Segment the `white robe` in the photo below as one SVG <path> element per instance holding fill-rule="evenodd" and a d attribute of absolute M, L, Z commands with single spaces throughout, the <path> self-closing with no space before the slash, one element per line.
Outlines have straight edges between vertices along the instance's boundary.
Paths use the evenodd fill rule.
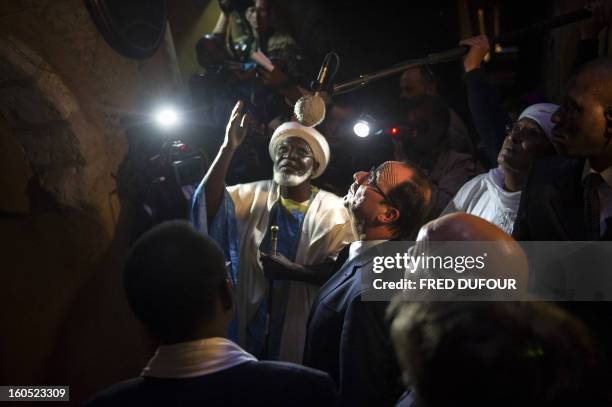
<path fill-rule="evenodd" d="M 463 212 L 480 217 L 494 224 L 509 234 L 511 234 L 520 204 L 521 191 L 511 192 L 504 190 L 503 186 L 504 182 L 504 176 L 502 172 L 499 168 L 495 168 L 486 173 L 478 175 L 463 185 L 461 188 L 443 211 L 441 215 L 456 212 Z"/>
<path fill-rule="evenodd" d="M 227 193 L 231 199 L 234 209 L 240 260 L 237 269 L 236 291 L 238 323 L 238 342 L 245 347 L 247 325 L 253 317 L 266 293 L 267 282 L 264 276 L 258 254 L 259 247 L 267 232 L 270 211 L 280 197 L 279 186 L 271 180 L 267 180 L 227 187 Z M 355 240 L 348 212 L 344 206 L 341 198 L 327 191 L 319 190 L 310 203 L 304 219 L 298 247 L 295 262 L 304 265 L 319 264 L 329 260 L 334 260 L 343 247 Z M 319 287 L 308 283 L 292 281 L 289 288 L 289 295 L 281 339 L 279 360 L 301 363 L 306 333 L 306 325 L 311 306 Z M 207 234 L 205 200 L 202 193 L 201 197 L 195 201 L 194 216 L 201 231 Z M 199 190 L 204 191 L 202 185 Z"/>

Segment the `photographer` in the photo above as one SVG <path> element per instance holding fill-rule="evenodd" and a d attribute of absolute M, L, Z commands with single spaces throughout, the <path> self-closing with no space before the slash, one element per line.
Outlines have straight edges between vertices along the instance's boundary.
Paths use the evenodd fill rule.
<path fill-rule="evenodd" d="M 250 99 L 256 108 L 254 113 L 259 121 L 267 123 L 278 116 L 288 119 L 291 115 L 290 107 L 303 93 L 299 85 L 303 76 L 303 58 L 293 37 L 279 29 L 276 23 L 276 9 L 270 0 L 244 1 L 220 0 L 219 4 L 222 11 L 213 33 L 216 37 L 225 38 L 226 47 L 234 60 L 238 58 L 251 60 L 251 54 L 258 51 L 264 54 L 272 63 L 274 67 L 271 71 L 261 66 L 254 71 L 244 72 L 240 69 L 240 64 L 230 62 L 227 66 L 238 79 L 252 84 Z M 241 23 L 244 17 L 249 24 Z"/>

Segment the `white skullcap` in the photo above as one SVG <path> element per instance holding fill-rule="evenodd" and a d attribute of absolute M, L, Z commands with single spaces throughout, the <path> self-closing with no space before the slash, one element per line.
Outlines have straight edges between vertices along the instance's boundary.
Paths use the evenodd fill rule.
<path fill-rule="evenodd" d="M 519 117 L 519 120 L 525 117 L 534 120 L 541 128 L 544 132 L 548 139 L 552 139 L 552 131 L 555 124 L 551 120 L 552 115 L 554 114 L 559 107 L 558 105 L 549 103 L 542 103 L 538 104 L 535 104 L 528 107 L 523 111 Z"/>
<path fill-rule="evenodd" d="M 275 152 L 277 144 L 290 137 L 298 137 L 305 141 L 309 146 L 313 153 L 315 161 L 318 161 L 319 166 L 312 176 L 313 179 L 322 175 L 325 170 L 330 158 L 330 149 L 325 137 L 314 128 L 304 126 L 296 122 L 285 122 L 276 129 L 273 134 L 269 144 L 269 153 L 272 160 L 275 160 Z"/>

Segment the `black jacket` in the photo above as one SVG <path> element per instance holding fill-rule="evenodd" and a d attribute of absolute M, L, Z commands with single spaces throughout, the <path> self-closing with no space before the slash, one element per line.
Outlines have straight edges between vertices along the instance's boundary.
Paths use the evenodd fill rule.
<path fill-rule="evenodd" d="M 261 362 L 247 362 L 219 372 L 192 378 L 180 379 L 136 378 L 114 385 L 98 394 L 85 405 L 89 407 L 110 406 L 291 406 L 333 406 L 336 402 L 336 390 L 333 382 L 326 373 L 288 363 L 259 361 Z"/>
<path fill-rule="evenodd" d="M 552 156 L 535 161 L 526 186 L 523 191 L 513 234 L 517 240 L 541 241 L 577 241 L 588 240 L 584 214 L 584 189 L 581 182 L 584 160 L 572 160 L 558 156 Z"/>

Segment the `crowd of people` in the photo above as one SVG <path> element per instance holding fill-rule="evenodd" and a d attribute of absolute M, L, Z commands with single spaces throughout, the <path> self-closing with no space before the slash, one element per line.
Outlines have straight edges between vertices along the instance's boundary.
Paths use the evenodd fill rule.
<path fill-rule="evenodd" d="M 193 197 L 188 221 L 170 221 L 152 228 L 135 243 L 124 266 L 124 282 L 127 298 L 136 316 L 160 343 L 156 353 L 137 378 L 113 386 L 96 395 L 87 405 L 340 405 L 437 407 L 448 406 L 611 406 L 609 357 L 612 353 L 612 309 L 606 302 L 566 303 L 546 301 L 482 302 L 418 302 L 411 291 L 400 293 L 390 302 L 362 300 L 370 289 L 361 278 L 372 271 L 375 249 L 389 241 L 413 241 L 426 254 L 429 242 L 505 242 L 490 254 L 489 272 L 503 274 L 510 265 L 521 275 L 530 275 L 530 266 L 520 241 L 610 241 L 612 231 L 612 58 L 581 52 L 560 103 L 541 102 L 525 107 L 515 120 L 505 109 L 498 91 L 488 83 L 482 63 L 491 48 L 486 36 L 478 36 L 461 41 L 469 50 L 463 61 L 471 120 L 477 134 L 472 136 L 463 120 L 438 94 L 435 76 L 427 66 L 402 73 L 396 117 L 398 133 L 392 137 L 389 158 L 353 174 L 353 182 L 342 198 L 317 183 L 336 154 L 329 122 L 315 128 L 302 125 L 280 110 L 248 108 L 268 106 L 272 98 L 289 108 L 304 91 L 296 65 L 278 64 L 278 70 L 257 69 L 269 100 L 260 104 L 252 91 L 250 101 L 238 101 L 229 115 L 222 145 Z M 269 133 L 267 151 L 271 164 L 271 179 L 226 185 L 243 145 L 264 120 Z M 257 0 L 244 14 L 254 30 L 258 48 L 298 62 L 295 40 L 274 30 L 267 17 L 272 13 L 268 0 Z M 231 22 L 224 10 L 214 34 L 223 37 Z M 198 46 L 218 51 L 219 37 L 207 36 Z M 596 3 L 597 18 L 610 15 L 607 5 Z M 332 119 L 342 111 L 329 108 Z"/>

